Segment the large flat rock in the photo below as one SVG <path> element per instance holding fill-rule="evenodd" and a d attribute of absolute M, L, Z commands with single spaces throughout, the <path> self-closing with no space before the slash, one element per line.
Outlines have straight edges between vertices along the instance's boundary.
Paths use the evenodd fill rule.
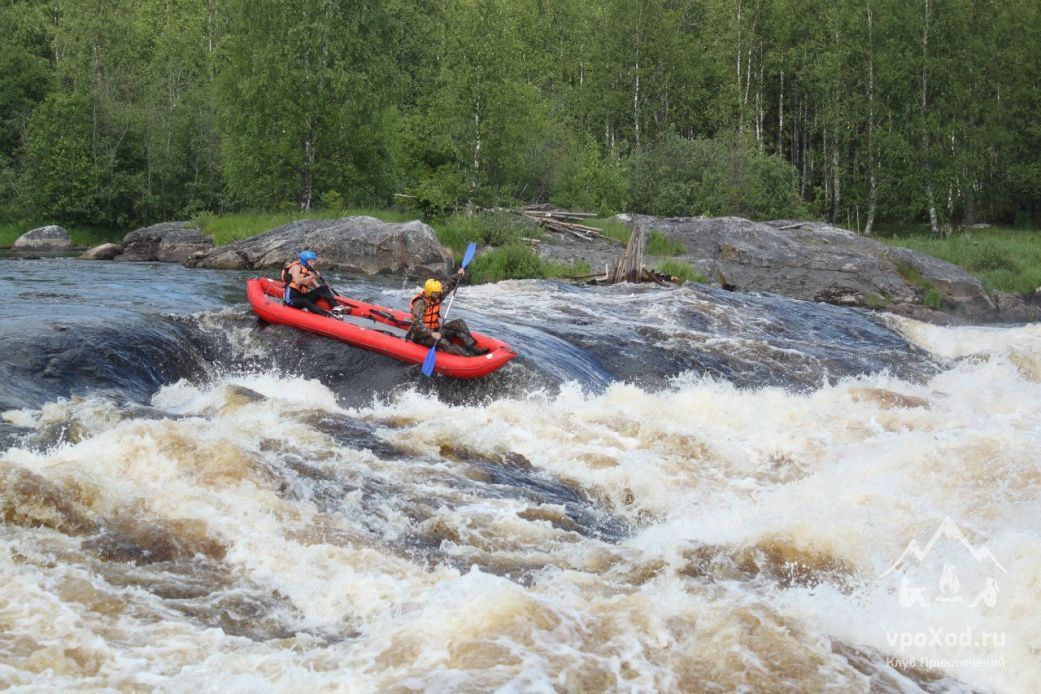
<path fill-rule="evenodd" d="M 983 316 L 994 312 L 995 306 L 978 280 L 959 267 L 909 249 L 892 247 L 872 239 L 823 223 L 782 220 L 761 223 L 735 217 L 657 218 L 634 215 L 635 221 L 681 242 L 685 250 L 685 259 L 709 278 L 735 290 L 772 292 L 799 299 L 837 304 L 877 307 L 884 304 L 920 303 L 929 289 L 936 289 L 948 307 L 970 316 Z"/>
<path fill-rule="evenodd" d="M 253 237 L 195 255 L 186 264 L 191 267 L 230 269 L 256 269 L 279 268 L 304 249 L 314 250 L 319 256 L 322 269 L 373 275 L 388 274 L 443 275 L 450 271 L 451 254 L 440 244 L 433 229 L 419 220 L 402 223 L 392 223 L 366 216 L 356 216 L 332 220 L 307 220 L 294 222 Z"/>

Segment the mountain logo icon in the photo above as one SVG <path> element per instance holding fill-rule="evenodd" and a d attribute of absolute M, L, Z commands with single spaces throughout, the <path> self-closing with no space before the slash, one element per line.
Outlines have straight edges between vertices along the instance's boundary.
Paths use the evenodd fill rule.
<path fill-rule="evenodd" d="M 979 564 L 984 564 L 987 560 L 1004 574 L 1008 572 L 985 545 L 976 549 L 952 519 L 948 515 L 941 523 L 923 549 L 918 544 L 916 539 L 912 538 L 900 556 L 881 576 L 884 577 L 909 562 L 909 558 L 912 557 L 920 564 L 930 553 L 938 541 L 943 537 L 959 542 Z"/>
<path fill-rule="evenodd" d="M 961 545 L 980 567 L 980 571 L 989 574 L 995 573 L 994 568 L 1007 575 L 1007 571 L 986 546 L 974 547 L 954 521 L 946 516 L 923 549 L 913 537 L 900 556 L 881 576 L 883 578 L 899 569 L 922 564 L 942 537 L 951 540 Z M 906 575 L 901 576 L 898 595 L 902 607 L 929 607 L 935 604 L 948 603 L 964 603 L 968 601 L 960 592 L 962 584 L 957 575 L 953 564 L 945 561 L 937 584 L 938 590 L 927 596 L 930 591 L 927 586 L 917 585 Z M 999 589 L 994 575 L 985 575 L 981 589 L 969 605 L 971 609 L 983 602 L 988 608 L 996 605 Z"/>

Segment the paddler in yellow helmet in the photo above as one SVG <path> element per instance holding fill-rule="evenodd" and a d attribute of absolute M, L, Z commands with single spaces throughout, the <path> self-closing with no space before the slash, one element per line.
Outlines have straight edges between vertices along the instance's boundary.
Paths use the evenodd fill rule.
<path fill-rule="evenodd" d="M 462 319 L 454 319 L 442 325 L 441 308 L 443 298 L 453 291 L 465 274 L 465 269 L 461 268 L 454 275 L 443 282 L 433 278 L 427 279 L 421 292 L 412 298 L 410 305 L 412 324 L 405 338 L 430 348 L 440 339 L 437 350 L 461 356 L 477 356 L 486 354 L 488 350 L 479 348 L 468 327 Z"/>

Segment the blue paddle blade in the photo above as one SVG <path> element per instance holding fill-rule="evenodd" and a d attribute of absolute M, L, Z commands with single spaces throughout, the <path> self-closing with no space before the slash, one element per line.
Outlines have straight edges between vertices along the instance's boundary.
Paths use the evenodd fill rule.
<path fill-rule="evenodd" d="M 436 358 L 436 344 L 431 347 L 422 365 L 422 371 L 423 375 L 428 377 L 431 376 L 434 370 Z"/>
<path fill-rule="evenodd" d="M 475 253 L 476 249 L 476 242 L 471 242 L 467 247 L 462 260 L 461 267 L 464 268 L 467 266 L 472 259 Z"/>

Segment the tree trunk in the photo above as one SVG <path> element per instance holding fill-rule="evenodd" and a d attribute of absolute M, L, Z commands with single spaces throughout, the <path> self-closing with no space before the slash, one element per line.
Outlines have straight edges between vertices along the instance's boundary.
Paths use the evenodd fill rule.
<path fill-rule="evenodd" d="M 833 191 L 834 201 L 834 214 L 837 220 L 841 214 L 841 205 L 842 201 L 841 194 L 840 175 L 841 177 L 840 166 L 839 139 L 838 128 L 836 127 L 833 133 L 832 162 Z"/>
<path fill-rule="evenodd" d="M 762 41 L 760 39 L 758 52 L 759 56 L 758 79 L 756 94 L 756 129 L 757 145 L 758 151 L 762 152 L 764 148 L 764 119 L 763 91 L 764 71 L 763 66 L 764 62 L 763 55 Z"/>
<path fill-rule="evenodd" d="M 779 86 L 778 111 L 778 131 L 777 154 L 782 157 L 784 156 L 783 142 L 784 136 L 784 70 L 782 67 L 780 71 Z"/>
<path fill-rule="evenodd" d="M 921 105 L 922 127 L 924 162 L 923 173 L 926 180 L 926 189 L 931 231 L 937 235 L 941 234 L 935 205 L 933 186 L 931 178 L 931 166 L 929 150 L 929 142 L 927 118 L 928 114 L 927 109 L 928 43 L 930 10 L 931 6 L 930 0 L 925 0 L 925 8 L 923 38 L 922 65 L 922 82 Z"/>
<path fill-rule="evenodd" d="M 867 5 L 867 167 L 870 184 L 869 200 L 867 208 L 867 223 L 864 227 L 864 234 L 869 237 L 874 226 L 874 213 L 879 209 L 879 193 L 878 178 L 875 174 L 874 131 L 874 23 L 871 14 L 871 4 L 868 0 Z"/>
<path fill-rule="evenodd" d="M 633 110 L 635 141 L 635 147 L 639 150 L 640 144 L 640 126 L 639 109 L 640 75 L 641 39 L 641 24 L 642 4 L 638 2 L 637 7 L 636 36 L 635 69 L 635 78 L 633 104 Z"/>
<path fill-rule="evenodd" d="M 302 188 L 299 202 L 301 211 L 305 212 L 310 211 L 312 205 L 313 191 L 313 180 L 314 154 L 312 138 L 312 132 L 309 132 L 304 142 L 305 158 L 304 165 L 301 175 Z"/>
<path fill-rule="evenodd" d="M 970 229 L 976 223 L 975 202 L 975 196 L 974 192 L 976 183 L 974 180 L 970 180 L 966 193 L 965 207 L 963 217 L 963 226 L 966 230 Z"/>
<path fill-rule="evenodd" d="M 475 138 L 473 160 L 473 168 L 466 211 L 466 216 L 469 218 L 473 216 L 474 210 L 474 200 L 477 190 L 481 161 L 481 101 L 479 95 L 475 102 L 475 110 L 474 114 L 475 126 Z"/>
<path fill-rule="evenodd" d="M 743 91 L 742 86 L 742 29 L 741 24 L 742 4 L 741 0 L 737 1 L 737 16 L 736 63 L 737 92 L 738 102 L 738 131 L 739 137 L 743 132 L 743 106 L 742 95 Z"/>

